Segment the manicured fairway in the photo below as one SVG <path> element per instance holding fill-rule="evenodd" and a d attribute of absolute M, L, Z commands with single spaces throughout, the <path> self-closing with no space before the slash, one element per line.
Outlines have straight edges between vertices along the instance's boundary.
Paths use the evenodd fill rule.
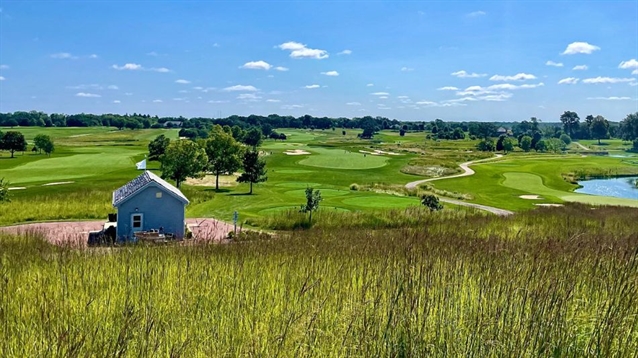
<path fill-rule="evenodd" d="M 353 170 L 368 169 L 377 168 L 385 166 L 389 157 L 355 152 L 351 152 L 346 150 L 318 148 L 311 148 L 310 150 L 315 155 L 310 155 L 300 161 L 299 164 L 316 167 Z"/>

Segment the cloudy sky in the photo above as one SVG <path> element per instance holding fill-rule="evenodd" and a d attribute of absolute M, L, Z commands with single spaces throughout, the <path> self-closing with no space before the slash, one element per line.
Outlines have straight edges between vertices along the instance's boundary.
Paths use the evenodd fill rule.
<path fill-rule="evenodd" d="M 533 116 L 554 123 L 565 109 L 578 112 L 583 119 L 587 114 L 600 114 L 615 122 L 638 110 L 638 1 L 489 1 L 410 1 L 328 1 L 306 2 L 280 1 L 54 1 L 0 0 L 0 111 L 33 110 L 61 113 L 145 113 L 163 116 L 219 116 L 259 114 L 334 116 L 383 116 L 404 120 L 523 120 Z"/>

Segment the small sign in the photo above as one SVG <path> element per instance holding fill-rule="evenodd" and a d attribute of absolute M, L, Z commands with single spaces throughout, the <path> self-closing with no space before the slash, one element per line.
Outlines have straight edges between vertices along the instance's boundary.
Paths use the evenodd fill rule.
<path fill-rule="evenodd" d="M 234 211 L 233 218 L 233 222 L 236 224 L 238 220 L 238 212 L 236 211 Z"/>

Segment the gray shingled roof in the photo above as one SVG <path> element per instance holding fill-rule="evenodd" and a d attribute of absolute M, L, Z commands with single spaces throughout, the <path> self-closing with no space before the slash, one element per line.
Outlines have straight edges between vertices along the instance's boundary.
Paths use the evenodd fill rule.
<path fill-rule="evenodd" d="M 149 171 L 145 171 L 144 173 L 129 182 L 112 193 L 113 194 L 112 204 L 115 208 L 151 183 L 154 182 L 170 192 L 187 204 L 190 202 L 179 189 L 162 179 L 160 177 Z"/>

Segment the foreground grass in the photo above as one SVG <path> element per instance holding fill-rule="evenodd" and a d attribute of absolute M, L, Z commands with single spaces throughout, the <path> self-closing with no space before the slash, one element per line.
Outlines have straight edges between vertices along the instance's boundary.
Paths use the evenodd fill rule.
<path fill-rule="evenodd" d="M 225 245 L 178 247 L 135 247 L 81 251 L 50 246 L 40 241 L 38 233 L 25 233 L 19 237 L 0 235 L 0 356 L 450 356 L 632 356 L 638 349 L 638 269 L 636 258 L 638 239 L 635 233 L 636 209 L 569 207 L 527 212 L 506 218 L 480 215 L 424 215 L 422 227 L 391 230 L 331 229 L 296 232 L 273 240 Z"/>

